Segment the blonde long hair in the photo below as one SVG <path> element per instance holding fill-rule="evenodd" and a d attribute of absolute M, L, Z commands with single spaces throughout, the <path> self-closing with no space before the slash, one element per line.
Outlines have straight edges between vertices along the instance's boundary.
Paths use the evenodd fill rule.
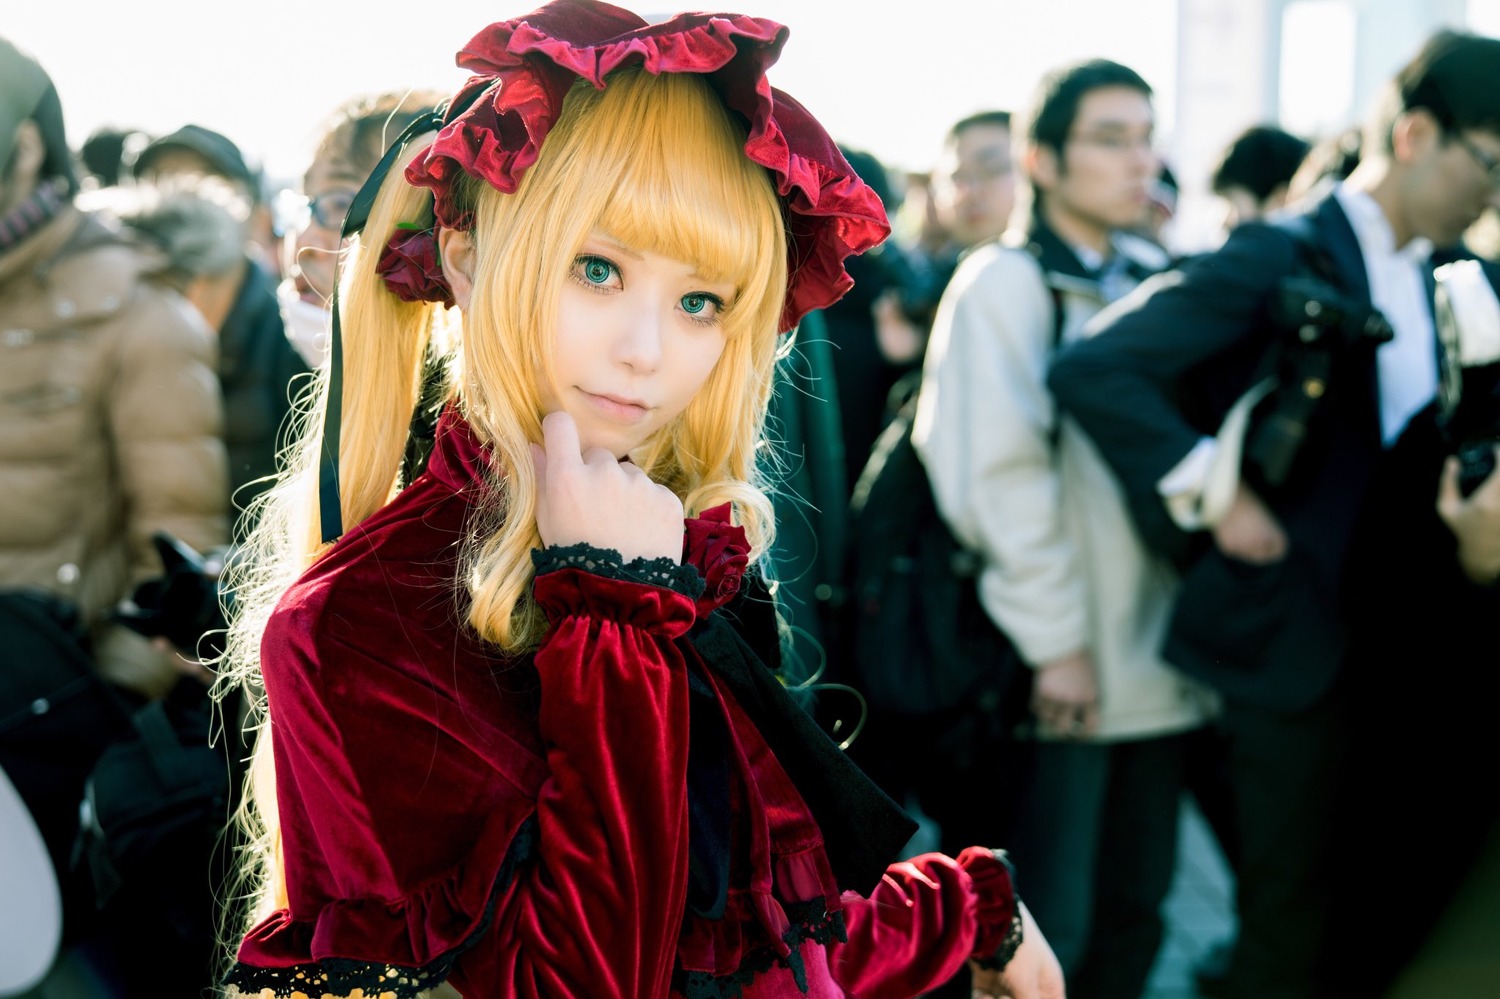
<path fill-rule="evenodd" d="M 422 150 L 410 149 L 382 185 L 364 232 L 348 252 L 339 289 L 345 350 L 339 485 L 343 519 L 350 533 L 397 494 L 410 416 L 421 394 L 423 373 L 435 361 L 448 364 L 449 391 L 480 440 L 492 449 L 490 506 L 474 519 L 454 591 L 476 633 L 510 653 L 525 654 L 539 642 L 544 622 L 530 596 L 531 550 L 541 544 L 535 525 L 536 491 L 528 444 L 540 438 L 540 379 L 550 379 L 550 346 L 562 283 L 587 234 L 596 227 L 633 247 L 691 263 L 707 280 L 733 282 L 736 302 L 723 316 L 727 346 L 708 380 L 684 412 L 632 455 L 637 464 L 680 495 L 690 515 L 729 501 L 757 556 L 771 544 L 775 525 L 757 461 L 778 349 L 777 325 L 787 280 L 786 234 L 779 201 L 768 174 L 744 156 L 745 132 L 702 77 L 627 69 L 612 74 L 602 91 L 580 80 L 571 90 L 538 158 L 511 196 L 471 179 L 463 191 L 474 218 L 474 287 L 461 334 L 440 305 L 402 302 L 389 292 L 374 268 L 380 251 L 400 223 L 431 214 L 431 193 L 406 184 L 402 168 Z M 260 520 L 229 583 L 237 602 L 220 687 L 247 686 L 254 696 L 259 730 L 240 821 L 248 836 L 245 892 L 255 898 L 251 924 L 286 905 L 269 726 L 259 685 L 259 641 L 266 622 L 285 589 L 320 556 L 317 474 L 327 382 L 325 371 L 301 401 L 302 429 L 277 486 L 261 497 Z"/>

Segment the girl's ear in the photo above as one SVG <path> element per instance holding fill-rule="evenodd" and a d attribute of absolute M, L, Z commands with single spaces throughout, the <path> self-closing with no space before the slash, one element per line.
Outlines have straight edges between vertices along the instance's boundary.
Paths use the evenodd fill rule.
<path fill-rule="evenodd" d="M 456 307 L 467 313 L 473 286 L 474 247 L 468 232 L 444 228 L 438 234 L 439 256 L 444 276 L 452 292 Z"/>

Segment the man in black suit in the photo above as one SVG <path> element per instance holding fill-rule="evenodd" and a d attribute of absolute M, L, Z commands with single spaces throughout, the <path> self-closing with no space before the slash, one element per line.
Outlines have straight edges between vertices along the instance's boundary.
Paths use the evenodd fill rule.
<path fill-rule="evenodd" d="M 1222 248 L 1146 285 L 1095 320 L 1096 335 L 1062 352 L 1048 378 L 1057 400 L 1092 436 L 1121 480 L 1143 536 L 1187 566 L 1163 655 L 1176 666 L 1215 685 L 1224 695 L 1239 832 L 1239 941 L 1231 967 L 1231 994 L 1257 998 L 1366 995 L 1382 957 L 1422 932 L 1406 886 L 1428 867 L 1391 856 L 1393 829 L 1337 824 L 1382 814 L 1368 805 L 1382 789 L 1387 805 L 1438 781 L 1437 725 L 1411 746 L 1398 731 L 1408 718 L 1389 714 L 1391 677 L 1446 692 L 1449 721 L 1490 681 L 1458 670 L 1500 604 L 1500 475 L 1461 497 L 1435 413 L 1440 357 L 1429 293 L 1432 250 L 1453 247 L 1500 190 L 1500 40 L 1443 32 L 1392 80 L 1366 130 L 1363 162 L 1346 181 L 1281 220 L 1240 226 Z M 1290 277 L 1319 276 L 1358 321 L 1326 331 L 1328 347 L 1289 347 L 1301 325 L 1275 319 Z M 1346 961 L 1319 984 L 1318 967 L 1361 933 L 1332 928 L 1338 857 L 1382 864 L 1340 883 L 1338 912 L 1377 913 L 1380 935 L 1363 939 L 1365 969 Z M 1264 433 L 1266 410 L 1313 412 L 1288 470 L 1276 466 L 1276 439 Z M 1404 745 L 1377 780 L 1350 764 L 1365 747 Z M 1364 315 L 1371 307 L 1388 322 L 1389 341 Z M 1416 835 L 1430 814 L 1396 833 Z M 1420 813 L 1404 803 L 1383 815 Z M 1257 399 L 1277 379 L 1288 388 Z M 1312 310 L 1330 318 L 1331 298 Z"/>

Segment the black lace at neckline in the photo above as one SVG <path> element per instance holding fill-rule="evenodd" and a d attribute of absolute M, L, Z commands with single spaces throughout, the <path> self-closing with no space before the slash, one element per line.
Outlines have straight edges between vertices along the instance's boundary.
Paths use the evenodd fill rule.
<path fill-rule="evenodd" d="M 577 568 L 603 577 L 666 587 L 696 600 L 704 591 L 705 583 L 696 566 L 665 557 L 653 559 L 636 558 L 626 563 L 618 550 L 598 548 L 584 543 L 567 546 L 552 546 L 531 551 L 533 563 L 537 575 L 570 568 Z"/>
<path fill-rule="evenodd" d="M 537 829 L 534 815 L 523 823 L 509 846 L 479 925 L 467 939 L 450 951 L 420 968 L 339 958 L 327 958 L 317 962 L 282 968 L 265 968 L 237 963 L 220 984 L 235 986 L 245 996 L 257 996 L 266 990 L 279 999 L 286 999 L 298 995 L 350 995 L 357 989 L 367 996 L 392 996 L 396 999 L 415 999 L 423 992 L 441 985 L 448 977 L 459 956 L 474 945 L 489 930 L 500 897 L 508 888 L 519 866 L 534 857 Z"/>
<path fill-rule="evenodd" d="M 781 940 L 791 949 L 786 957 L 779 956 L 776 949 L 768 945 L 747 952 L 736 970 L 722 977 L 708 972 L 676 970 L 673 979 L 673 989 L 688 999 L 740 999 L 746 986 L 760 975 L 778 966 L 789 969 L 798 988 L 805 995 L 809 987 L 800 947 L 810 941 L 825 946 L 835 941 L 845 942 L 847 938 L 842 911 L 829 913 L 823 900 L 815 899 L 806 902 L 783 904 L 783 910 L 791 923 Z"/>

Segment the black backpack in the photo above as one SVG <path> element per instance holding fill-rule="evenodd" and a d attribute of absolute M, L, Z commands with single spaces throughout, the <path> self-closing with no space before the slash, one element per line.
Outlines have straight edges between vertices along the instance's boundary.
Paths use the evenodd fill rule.
<path fill-rule="evenodd" d="M 911 440 L 921 371 L 909 374 L 891 391 L 896 415 L 880 435 L 852 493 L 850 521 L 850 605 L 848 617 L 855 682 L 874 710 L 902 714 L 931 714 L 966 709 L 998 717 L 1006 731 L 1028 713 L 1031 673 L 1006 635 L 994 624 L 980 602 L 977 585 L 984 559 L 958 542 L 941 517 L 926 472 Z M 1065 313 L 1060 290 L 1047 284 L 1053 308 L 1052 349 L 1060 343 Z"/>
<path fill-rule="evenodd" d="M 981 605 L 976 584 L 983 560 L 958 542 L 939 515 L 928 479 L 910 438 L 917 397 L 913 391 L 878 439 L 854 491 L 851 507 L 850 619 L 855 683 L 875 711 L 905 714 L 933 714 L 967 706 L 989 713 L 1016 703 L 1010 689 L 1028 672 L 1006 636 L 996 628 Z"/>

